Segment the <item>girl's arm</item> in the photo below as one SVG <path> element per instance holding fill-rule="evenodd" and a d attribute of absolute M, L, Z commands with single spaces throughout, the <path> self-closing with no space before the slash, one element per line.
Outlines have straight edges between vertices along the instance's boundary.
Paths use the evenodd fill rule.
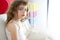
<path fill-rule="evenodd" d="M 11 40 L 18 40 L 18 31 L 16 27 L 11 23 L 10 22 L 7 26 L 8 31 L 11 33 Z"/>

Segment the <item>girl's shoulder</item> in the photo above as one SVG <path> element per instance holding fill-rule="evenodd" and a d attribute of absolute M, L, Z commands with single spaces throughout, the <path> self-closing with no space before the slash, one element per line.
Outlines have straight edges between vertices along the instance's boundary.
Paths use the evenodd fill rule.
<path fill-rule="evenodd" d="M 7 29 L 12 32 L 13 31 L 17 29 L 16 26 L 15 26 L 13 21 L 10 21 L 6 26 Z"/>

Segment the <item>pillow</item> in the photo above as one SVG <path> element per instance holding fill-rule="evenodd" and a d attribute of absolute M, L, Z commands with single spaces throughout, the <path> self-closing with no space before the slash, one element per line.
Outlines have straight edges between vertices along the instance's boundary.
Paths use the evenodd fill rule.
<path fill-rule="evenodd" d="M 5 24 L 6 18 L 6 14 L 2 14 L 1 16 L 0 14 L 0 40 L 7 40 L 6 34 L 5 31 Z"/>

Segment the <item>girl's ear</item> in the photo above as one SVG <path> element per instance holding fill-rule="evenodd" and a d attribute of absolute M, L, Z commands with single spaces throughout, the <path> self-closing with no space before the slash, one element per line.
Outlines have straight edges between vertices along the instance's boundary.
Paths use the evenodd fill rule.
<path fill-rule="evenodd" d="M 16 12 L 11 13 L 14 15 L 15 13 Z"/>
<path fill-rule="evenodd" d="M 17 11 L 13 11 L 13 14 L 17 13 Z"/>

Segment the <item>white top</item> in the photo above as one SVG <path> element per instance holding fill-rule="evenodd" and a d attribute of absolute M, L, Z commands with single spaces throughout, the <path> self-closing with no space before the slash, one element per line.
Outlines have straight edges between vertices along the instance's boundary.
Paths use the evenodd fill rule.
<path fill-rule="evenodd" d="M 18 32 L 18 40 L 26 40 L 27 35 L 29 32 L 28 33 L 29 29 L 29 24 L 27 22 L 29 21 L 21 22 L 19 21 L 18 23 L 14 23 L 14 24 L 18 30 L 18 26 L 19 24 L 20 28 Z M 11 34 L 6 27 L 6 32 L 8 40 L 11 40 Z"/>

